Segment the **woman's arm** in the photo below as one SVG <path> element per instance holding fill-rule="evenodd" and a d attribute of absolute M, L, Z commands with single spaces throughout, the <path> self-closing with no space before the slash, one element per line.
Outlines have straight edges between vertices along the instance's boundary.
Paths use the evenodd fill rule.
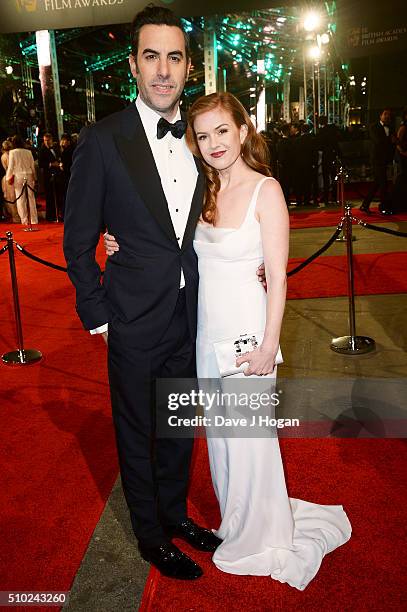
<path fill-rule="evenodd" d="M 8 157 L 8 162 L 6 174 L 6 180 L 9 181 L 13 177 L 14 171 L 14 152 L 15 151 L 11 150 Z"/>
<path fill-rule="evenodd" d="M 289 216 L 282 189 L 277 181 L 268 181 L 262 186 L 257 205 L 257 212 L 259 217 L 268 290 L 267 299 L 267 311 L 266 328 L 262 346 L 277 352 L 278 348 L 281 326 L 285 307 L 287 279 L 286 275 L 289 246 Z"/>
<path fill-rule="evenodd" d="M 267 287 L 267 303 L 266 326 L 263 342 L 259 348 L 248 355 L 239 358 L 237 365 L 247 361 L 250 365 L 246 370 L 246 375 L 256 374 L 263 375 L 272 373 L 275 359 L 278 349 L 281 326 L 285 307 L 287 282 L 286 278 L 289 244 L 289 217 L 283 193 L 278 182 L 269 180 L 263 184 L 260 191 L 256 208 L 256 215 L 259 219 L 262 241 Z"/>

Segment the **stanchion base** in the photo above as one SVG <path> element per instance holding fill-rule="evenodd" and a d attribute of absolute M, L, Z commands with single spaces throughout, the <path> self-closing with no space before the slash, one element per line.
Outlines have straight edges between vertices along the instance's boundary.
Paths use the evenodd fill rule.
<path fill-rule="evenodd" d="M 28 232 L 40 231 L 39 230 L 39 228 L 35 226 L 30 226 L 32 227 L 28 227 L 23 230 L 23 231 Z"/>
<path fill-rule="evenodd" d="M 2 355 L 2 361 L 7 365 L 28 365 L 39 361 L 42 357 L 42 353 L 35 349 L 24 349 L 20 350 L 11 351 Z"/>
<path fill-rule="evenodd" d="M 353 355 L 362 354 L 374 351 L 376 347 L 375 342 L 372 338 L 363 336 L 344 336 L 342 337 L 334 338 L 331 343 L 330 347 L 333 351 L 344 354 Z"/>

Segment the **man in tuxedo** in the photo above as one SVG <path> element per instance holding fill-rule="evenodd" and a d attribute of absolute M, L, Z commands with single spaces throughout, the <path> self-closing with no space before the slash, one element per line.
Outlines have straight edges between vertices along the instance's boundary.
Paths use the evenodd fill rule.
<path fill-rule="evenodd" d="M 371 150 L 370 154 L 373 173 L 373 181 L 368 193 L 360 206 L 360 210 L 370 215 L 369 209 L 372 199 L 378 189 L 380 201 L 379 210 L 382 214 L 392 214 L 388 204 L 388 190 L 387 171 L 388 165 L 392 163 L 395 151 L 396 139 L 393 128 L 391 125 L 391 113 L 390 109 L 384 109 L 380 115 L 379 122 L 372 124 L 369 129 L 371 144 Z"/>
<path fill-rule="evenodd" d="M 332 198 L 336 203 L 336 185 L 335 181 L 336 171 L 336 159 L 340 154 L 338 142 L 338 133 L 335 124 L 328 124 L 328 120 L 327 116 L 319 116 L 319 130 L 316 138 L 318 150 L 322 152 L 322 157 L 321 161 L 323 182 L 323 203 L 328 207 L 330 200 L 330 193 L 332 193 Z"/>
<path fill-rule="evenodd" d="M 57 217 L 58 197 L 57 178 L 59 171 L 59 165 L 58 152 L 53 140 L 53 136 L 49 133 L 45 133 L 43 136 L 43 143 L 40 149 L 38 163 L 43 173 L 43 177 L 46 200 L 46 219 L 49 221 L 56 221 Z"/>
<path fill-rule="evenodd" d="M 134 104 L 82 130 L 74 156 L 66 203 L 64 248 L 70 277 L 76 288 L 76 308 L 85 328 L 94 333 L 101 333 L 107 342 L 110 392 L 123 488 L 141 555 L 167 576 L 185 579 L 198 578 L 202 573 L 201 568 L 170 541 L 173 536 L 180 537 L 199 550 L 214 551 L 220 542 L 211 531 L 200 527 L 187 517 L 186 496 L 193 439 L 165 439 L 154 436 L 155 415 L 152 380 L 159 378 L 194 378 L 198 275 L 197 260 L 192 241 L 202 206 L 204 190 L 204 175 L 187 147 L 184 136 L 186 123 L 180 112 L 179 102 L 190 67 L 189 45 L 180 20 L 166 8 L 149 6 L 136 15 L 132 25 L 130 67 L 137 82 L 139 96 Z M 120 243 L 120 251 L 108 259 L 102 285 L 100 269 L 95 260 L 95 251 L 101 233 L 107 226 Z"/>

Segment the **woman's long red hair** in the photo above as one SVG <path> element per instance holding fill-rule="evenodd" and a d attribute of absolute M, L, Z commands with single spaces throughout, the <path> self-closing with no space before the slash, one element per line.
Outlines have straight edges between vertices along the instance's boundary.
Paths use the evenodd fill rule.
<path fill-rule="evenodd" d="M 202 216 L 203 220 L 208 223 L 214 224 L 216 217 L 216 204 L 217 194 L 220 188 L 220 181 L 218 171 L 214 168 L 207 164 L 200 153 L 198 143 L 194 129 L 194 123 L 197 116 L 220 107 L 231 115 L 235 124 L 239 128 L 243 125 L 247 125 L 248 132 L 241 148 L 241 155 L 246 164 L 254 170 L 266 176 L 272 176 L 269 164 L 269 151 L 266 143 L 262 136 L 258 134 L 246 110 L 237 98 L 228 92 L 222 92 L 200 97 L 192 105 L 188 113 L 188 126 L 186 136 L 188 145 L 193 154 L 201 159 L 206 177 L 206 188 Z"/>

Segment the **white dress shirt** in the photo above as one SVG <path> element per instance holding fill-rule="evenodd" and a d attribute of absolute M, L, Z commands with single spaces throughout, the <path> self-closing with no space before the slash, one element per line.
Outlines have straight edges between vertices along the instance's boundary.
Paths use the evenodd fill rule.
<path fill-rule="evenodd" d="M 151 149 L 167 202 L 170 215 L 179 247 L 181 247 L 196 185 L 198 173 L 193 156 L 186 144 L 185 136 L 180 139 L 175 138 L 170 131 L 161 139 L 157 139 L 157 124 L 161 117 L 159 114 L 145 104 L 139 95 L 136 100 L 136 105 Z M 92 334 L 105 332 L 108 328 L 107 324 L 90 331 Z M 180 281 L 180 288 L 185 287 L 185 278 L 181 268 Z M 178 107 L 177 113 L 171 122 L 174 123 L 182 117 Z"/>
<path fill-rule="evenodd" d="M 389 136 L 390 131 L 389 126 L 385 125 L 381 120 L 380 123 L 383 127 L 385 131 L 386 137 L 390 137 Z"/>

